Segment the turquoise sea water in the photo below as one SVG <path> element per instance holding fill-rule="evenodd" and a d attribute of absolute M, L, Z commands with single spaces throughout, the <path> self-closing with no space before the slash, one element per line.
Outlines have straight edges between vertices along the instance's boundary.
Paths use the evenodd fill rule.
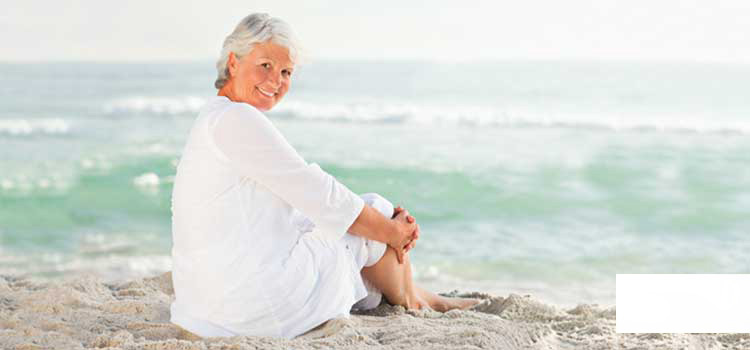
<path fill-rule="evenodd" d="M 377 192 L 410 210 L 422 227 L 422 237 L 412 255 L 418 281 L 435 290 L 481 290 L 499 294 L 528 293 L 565 306 L 581 302 L 614 303 L 615 273 L 750 273 L 750 90 L 750 65 L 618 62 L 495 62 L 491 63 L 349 62 L 323 61 L 298 68 L 290 93 L 268 116 L 307 161 L 316 162 L 357 193 Z M 58 63 L 0 64 L 0 273 L 51 278 L 93 272 L 113 281 L 170 270 L 170 198 L 173 174 L 188 130 L 204 100 L 215 93 L 212 62 L 195 63 L 129 64 Z"/>

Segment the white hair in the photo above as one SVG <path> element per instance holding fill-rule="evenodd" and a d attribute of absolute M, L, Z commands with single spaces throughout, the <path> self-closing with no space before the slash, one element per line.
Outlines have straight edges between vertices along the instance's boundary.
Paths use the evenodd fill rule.
<path fill-rule="evenodd" d="M 254 13 L 242 19 L 235 28 L 232 33 L 228 35 L 224 41 L 220 57 L 216 64 L 218 76 L 214 84 L 217 89 L 221 89 L 227 82 L 229 78 L 229 71 L 227 65 L 230 52 L 234 54 L 238 60 L 246 54 L 248 54 L 256 44 L 263 43 L 271 41 L 288 49 L 291 61 L 296 62 L 301 50 L 296 36 L 287 23 L 280 19 L 272 17 L 265 13 Z"/>

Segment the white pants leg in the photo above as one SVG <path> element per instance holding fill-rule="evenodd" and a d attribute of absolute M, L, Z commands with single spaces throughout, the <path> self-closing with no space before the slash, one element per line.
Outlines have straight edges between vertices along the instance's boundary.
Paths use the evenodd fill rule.
<path fill-rule="evenodd" d="M 359 255 L 358 259 L 363 267 L 371 266 L 378 262 L 384 254 L 387 248 L 386 244 L 359 236 L 347 234 L 345 238 L 350 241 L 355 250 L 355 255 Z M 383 197 L 376 193 L 366 193 L 359 196 L 364 200 L 366 204 L 374 208 L 389 219 L 393 216 L 394 208 L 392 203 Z M 362 278 L 368 293 L 367 297 L 357 302 L 353 307 L 353 309 L 365 310 L 373 308 L 380 304 L 382 297 L 382 293 L 367 280 L 363 276 Z"/>

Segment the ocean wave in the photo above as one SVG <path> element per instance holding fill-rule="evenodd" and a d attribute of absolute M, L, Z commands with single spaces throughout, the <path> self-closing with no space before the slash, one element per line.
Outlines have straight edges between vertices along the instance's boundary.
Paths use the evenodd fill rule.
<path fill-rule="evenodd" d="M 285 100 L 267 114 L 272 118 L 352 123 L 448 125 L 471 127 L 532 128 L 552 128 L 615 131 L 701 133 L 727 133 L 750 134 L 750 122 L 742 120 L 719 120 L 705 116 L 668 117 L 633 115 L 614 113 L 612 115 L 574 114 L 555 111 L 530 111 L 522 109 L 472 105 L 460 106 L 448 106 L 426 103 L 374 102 L 328 103 L 294 100 Z M 133 96 L 115 100 L 104 106 L 104 111 L 109 114 L 196 115 L 208 99 L 196 96 L 160 97 Z M 15 127 L 16 132 L 22 132 L 28 128 L 21 125 Z M 47 130 L 56 130 L 52 124 Z"/>
<path fill-rule="evenodd" d="M 0 135 L 21 136 L 35 135 L 39 134 L 46 135 L 63 135 L 68 133 L 70 129 L 70 126 L 68 122 L 59 118 L 50 118 L 48 119 L 0 119 Z"/>
<path fill-rule="evenodd" d="M 104 111 L 109 114 L 125 114 L 129 113 L 144 114 L 156 114 L 175 115 L 189 113 L 197 113 L 206 102 L 205 98 L 194 96 L 170 97 L 157 97 L 135 96 L 115 100 L 110 102 L 104 106 Z"/>
<path fill-rule="evenodd" d="M 166 176 L 160 177 L 156 174 L 152 172 L 148 172 L 140 175 L 133 178 L 132 182 L 134 186 L 145 193 L 154 194 L 158 193 L 160 189 L 160 185 L 166 184 L 170 184 L 174 182 L 174 176 Z"/>
<path fill-rule="evenodd" d="M 171 257 L 167 255 L 139 255 L 131 256 L 110 254 L 90 257 L 58 253 L 47 253 L 40 255 L 17 255 L 13 257 L 11 261 L 0 261 L 0 274 L 9 275 L 20 275 L 31 276 L 43 280 L 68 277 L 79 274 L 92 274 L 103 278 L 109 281 L 113 281 L 162 273 L 171 269 Z M 4 260 L 11 260 L 7 256 Z"/>
<path fill-rule="evenodd" d="M 615 116 L 599 115 L 548 113 L 508 110 L 495 107 L 475 106 L 459 106 L 449 107 L 433 105 L 361 103 L 340 104 L 314 103 L 295 101 L 287 101 L 269 113 L 270 116 L 288 119 L 312 120 L 359 123 L 400 123 L 457 125 L 471 127 L 543 128 L 583 129 L 594 130 L 617 131 L 689 132 L 694 133 L 735 133 L 746 134 L 750 133 L 750 122 L 735 120 L 731 121 L 711 120 L 704 118 L 649 118 L 641 116 L 631 116 L 619 115 Z"/>
<path fill-rule="evenodd" d="M 40 277 L 59 277 L 82 273 L 90 273 L 111 278 L 129 276 L 137 276 L 166 271 L 171 267 L 171 259 L 168 252 L 168 242 L 160 232 L 131 231 L 91 231 L 75 235 L 65 234 L 71 250 L 47 249 L 28 251 L 5 247 L 0 247 L 0 274 L 30 275 Z M 39 248 L 52 248 L 42 244 Z M 154 251 L 154 246 L 160 248 Z"/>
<path fill-rule="evenodd" d="M 25 177 L 7 178 L 0 178 L 0 193 L 6 192 L 21 193 L 28 193 L 40 191 L 55 191 L 66 190 L 69 185 L 64 179 L 58 176 L 51 176 L 53 177 L 29 178 Z"/>

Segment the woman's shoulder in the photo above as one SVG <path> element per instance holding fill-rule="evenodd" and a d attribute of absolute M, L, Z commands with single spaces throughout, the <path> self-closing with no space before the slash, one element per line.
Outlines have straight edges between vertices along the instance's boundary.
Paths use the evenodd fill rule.
<path fill-rule="evenodd" d="M 258 114 L 262 115 L 261 111 L 255 107 L 247 103 L 241 102 L 236 102 L 231 100 L 225 96 L 215 96 L 209 101 L 209 105 L 213 103 L 215 108 L 221 109 L 225 112 L 231 111 L 235 113 L 241 113 Z"/>
<path fill-rule="evenodd" d="M 209 124 L 214 126 L 220 121 L 235 124 L 248 124 L 265 123 L 266 119 L 265 115 L 255 107 L 249 104 L 241 102 L 234 102 L 223 96 L 216 96 L 208 102 L 204 113 L 209 120 Z"/>
<path fill-rule="evenodd" d="M 216 96 L 220 97 L 219 102 L 217 107 L 218 111 L 218 116 L 226 115 L 235 116 L 249 117 L 253 119 L 260 118 L 265 119 L 264 113 L 255 107 L 247 103 L 241 102 L 234 102 L 223 96 Z"/>

